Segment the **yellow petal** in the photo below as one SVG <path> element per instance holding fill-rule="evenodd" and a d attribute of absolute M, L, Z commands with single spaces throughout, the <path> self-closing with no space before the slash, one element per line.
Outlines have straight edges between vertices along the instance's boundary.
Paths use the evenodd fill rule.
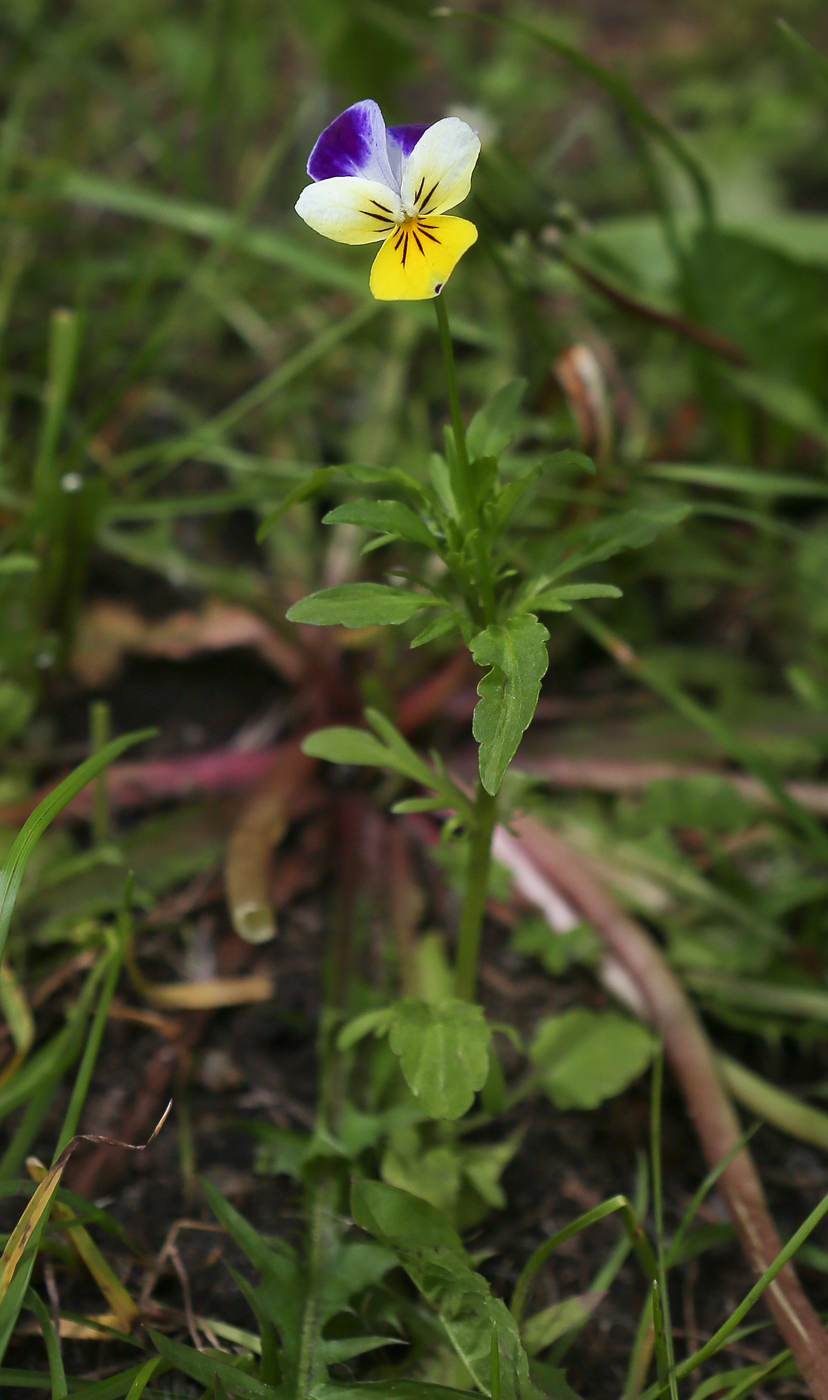
<path fill-rule="evenodd" d="M 478 234 L 475 225 L 458 217 L 442 216 L 404 222 L 386 239 L 373 264 L 370 280 L 370 290 L 377 300 L 415 300 L 432 298 L 438 294 L 462 256 L 476 242 Z"/>

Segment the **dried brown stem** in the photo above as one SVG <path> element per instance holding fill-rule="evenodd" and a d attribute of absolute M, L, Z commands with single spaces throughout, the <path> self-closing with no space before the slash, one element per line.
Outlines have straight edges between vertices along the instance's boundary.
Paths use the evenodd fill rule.
<path fill-rule="evenodd" d="M 564 254 L 564 260 L 575 274 L 621 309 L 651 324 L 671 330 L 680 336 L 721 357 L 740 369 L 748 366 L 748 361 L 742 350 L 724 337 L 704 326 L 694 323 L 679 315 L 666 311 L 643 302 L 611 283 L 570 255 Z"/>
<path fill-rule="evenodd" d="M 524 817 L 513 823 L 523 850 L 563 896 L 571 901 L 596 929 L 608 951 L 633 981 L 649 1020 L 662 1036 L 668 1060 L 681 1087 L 709 1165 L 719 1163 L 738 1142 L 741 1130 L 733 1105 L 717 1071 L 713 1050 L 690 1002 L 647 933 L 619 909 L 572 849 L 534 818 Z M 784 1266 L 765 1294 L 772 1314 L 816 1400 L 828 1400 L 828 1338 L 791 1265 Z M 762 1274 L 780 1251 L 781 1243 L 769 1213 L 759 1176 L 749 1150 L 745 1147 L 720 1175 L 719 1184 L 750 1266 L 757 1276 Z"/>
<path fill-rule="evenodd" d="M 546 780 L 552 785 L 565 788 L 584 788 L 604 792 L 640 792 L 653 782 L 711 777 L 730 784 L 747 800 L 766 807 L 772 807 L 774 803 L 765 785 L 758 779 L 738 773 L 701 766 L 675 764 L 667 761 L 634 761 L 597 758 L 573 758 L 559 755 L 531 756 L 519 756 L 518 763 L 521 771 Z M 788 794 L 807 809 L 820 815 L 828 815 L 828 784 L 809 781 L 795 780 L 785 784 Z"/>

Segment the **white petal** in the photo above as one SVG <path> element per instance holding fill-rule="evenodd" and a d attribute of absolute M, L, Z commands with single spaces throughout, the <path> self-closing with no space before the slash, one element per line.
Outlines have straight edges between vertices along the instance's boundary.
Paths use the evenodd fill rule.
<path fill-rule="evenodd" d="M 458 205 L 469 193 L 472 173 L 480 151 L 480 140 L 468 124 L 457 118 L 445 118 L 431 126 L 415 145 L 403 172 L 401 190 L 402 201 L 407 213 L 439 214 Z"/>
<path fill-rule="evenodd" d="M 362 244 L 381 241 L 390 233 L 403 215 L 399 197 L 382 182 L 356 177 L 335 177 L 307 186 L 302 192 L 295 206 L 297 212 L 312 229 L 335 241 L 350 244 Z"/>

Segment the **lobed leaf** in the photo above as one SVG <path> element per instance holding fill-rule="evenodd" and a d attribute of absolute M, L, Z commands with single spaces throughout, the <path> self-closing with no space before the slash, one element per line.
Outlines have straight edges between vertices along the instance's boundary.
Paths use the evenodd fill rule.
<path fill-rule="evenodd" d="M 390 1047 L 399 1056 L 403 1076 L 424 1111 L 436 1119 L 457 1119 L 467 1111 L 488 1076 L 491 1032 L 481 1007 L 456 999 L 445 1000 L 435 1005 L 414 997 L 406 997 L 394 1006 L 390 1029 Z"/>
<path fill-rule="evenodd" d="M 547 641 L 550 634 L 533 614 L 523 613 L 510 618 L 505 624 L 493 624 L 471 639 L 471 649 L 476 664 L 492 668 L 478 685 L 479 702 L 474 710 L 473 733 L 480 746 L 480 775 L 484 788 L 492 795 L 496 794 L 522 736 L 532 719 L 537 703 L 542 679 L 548 667 Z"/>

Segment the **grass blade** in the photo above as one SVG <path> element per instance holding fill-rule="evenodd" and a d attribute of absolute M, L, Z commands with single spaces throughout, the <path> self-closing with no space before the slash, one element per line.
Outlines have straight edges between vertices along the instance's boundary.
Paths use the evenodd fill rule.
<path fill-rule="evenodd" d="M 0 875 L 0 959 L 4 951 L 11 919 L 25 870 L 32 852 L 40 837 L 54 818 L 82 788 L 129 748 L 148 739 L 157 732 L 150 728 L 126 735 L 107 744 L 73 771 L 42 800 L 28 818 L 15 840 L 6 863 Z"/>
<path fill-rule="evenodd" d="M 41 1330 L 46 1348 L 51 1380 L 52 1400 L 66 1400 L 68 1393 L 59 1340 L 47 1308 L 34 1289 L 28 1289 L 24 1305 L 34 1312 Z"/>

